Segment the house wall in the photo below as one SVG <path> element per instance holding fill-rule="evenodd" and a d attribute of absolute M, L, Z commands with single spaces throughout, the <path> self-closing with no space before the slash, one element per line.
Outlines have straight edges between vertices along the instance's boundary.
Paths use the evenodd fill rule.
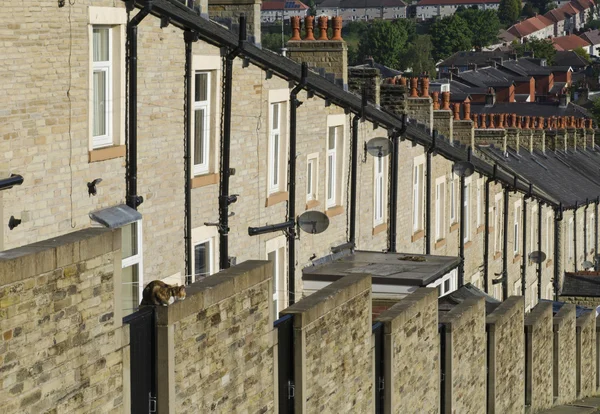
<path fill-rule="evenodd" d="M 577 394 L 576 385 L 576 354 L 577 350 L 575 332 L 576 323 L 575 312 L 575 306 L 571 304 L 565 304 L 554 317 L 553 325 L 554 339 L 553 375 L 554 381 L 554 396 L 558 404 L 575 399 Z"/>
<path fill-rule="evenodd" d="M 596 394 L 596 364 L 585 362 L 596 360 L 596 316 L 595 311 L 591 311 L 579 316 L 576 321 L 577 365 L 576 375 L 577 389 L 578 397 L 588 397 Z"/>
<path fill-rule="evenodd" d="M 553 403 L 552 380 L 553 382 L 553 366 L 552 362 L 553 354 L 553 337 L 552 326 L 553 316 L 551 303 L 547 302 L 541 302 L 532 311 L 525 316 L 525 328 L 526 342 L 525 346 L 526 370 L 525 374 L 526 378 L 526 385 L 525 404 L 531 406 L 531 412 L 534 413 L 551 407 Z"/>

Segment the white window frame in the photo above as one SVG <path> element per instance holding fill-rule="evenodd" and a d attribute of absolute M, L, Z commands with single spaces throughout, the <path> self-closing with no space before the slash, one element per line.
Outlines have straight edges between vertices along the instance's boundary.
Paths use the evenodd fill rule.
<path fill-rule="evenodd" d="M 271 311 L 276 315 L 275 319 L 277 319 L 279 312 L 286 308 L 288 298 L 287 291 L 288 287 L 287 282 L 287 263 L 286 238 L 282 235 L 266 241 L 265 244 L 265 259 L 268 260 L 269 254 L 275 252 L 277 260 L 283 260 L 283 264 L 276 263 L 276 269 L 283 269 L 283 274 L 279 274 L 274 278 L 273 289 L 273 301 L 276 302 L 276 308 Z M 279 256 L 281 253 L 281 259 Z"/>
<path fill-rule="evenodd" d="M 471 240 L 471 206 L 470 202 L 471 198 L 471 177 L 467 177 L 465 180 L 465 184 L 462 190 L 465 191 L 464 202 L 463 206 L 464 210 L 464 216 L 465 220 L 464 227 L 464 237 L 463 239 L 465 243 Z"/>
<path fill-rule="evenodd" d="M 281 160 L 282 144 L 281 124 L 282 106 L 283 108 L 282 102 L 274 102 L 269 104 L 269 187 L 269 193 L 274 193 L 280 191 L 281 185 L 281 172 L 282 164 Z M 277 118 L 276 126 L 274 126 L 275 122 L 275 118 Z M 275 108 L 277 108 L 277 113 L 275 116 Z"/>
<path fill-rule="evenodd" d="M 192 126 L 193 136 L 192 145 L 194 149 L 192 153 L 193 173 L 195 175 L 207 174 L 209 171 L 210 155 L 210 135 L 211 107 L 210 103 L 212 94 L 211 81 L 212 73 L 209 71 L 195 71 L 193 79 L 193 90 L 194 92 L 191 98 L 193 99 L 192 109 L 193 113 L 192 119 L 193 127 Z M 195 149 L 197 144 L 196 129 L 195 120 L 196 122 L 196 112 L 203 110 L 204 112 L 204 117 L 203 140 L 202 144 L 204 157 L 203 162 L 196 164 L 195 159 Z M 206 75 L 207 77 L 206 87 L 207 91 L 207 99 L 203 101 L 196 101 L 195 97 L 196 77 L 199 75 Z"/>
<path fill-rule="evenodd" d="M 374 187 L 375 191 L 374 202 L 374 226 L 375 226 L 385 223 L 386 211 L 386 201 L 385 203 L 386 185 L 385 175 L 386 167 L 386 158 L 382 157 L 374 157 Z"/>
<path fill-rule="evenodd" d="M 476 184 L 476 225 L 478 230 L 483 224 L 482 219 L 482 213 L 483 205 L 482 200 L 482 196 L 483 178 L 478 178 Z"/>
<path fill-rule="evenodd" d="M 521 237 L 520 233 L 521 223 L 521 217 L 522 203 L 520 199 L 514 203 L 513 209 L 514 213 L 513 238 L 513 245 L 514 243 L 513 249 L 514 255 L 518 255 L 520 251 L 520 247 Z"/>
<path fill-rule="evenodd" d="M 413 233 L 423 230 L 424 225 L 423 221 L 424 191 L 424 172 L 425 155 L 420 155 L 415 158 L 413 163 L 412 186 L 412 229 Z"/>
<path fill-rule="evenodd" d="M 549 282 L 546 287 L 546 299 L 553 299 L 553 292 L 554 290 L 552 282 Z"/>
<path fill-rule="evenodd" d="M 546 215 L 546 219 L 545 244 L 545 249 L 544 253 L 546 254 L 548 260 L 552 259 L 553 245 L 553 239 L 552 235 L 553 229 L 553 220 L 552 213 L 548 212 Z"/>
<path fill-rule="evenodd" d="M 531 220 L 530 245 L 530 252 L 538 251 L 537 246 L 538 222 L 538 206 L 534 204 L 531 209 Z"/>
<path fill-rule="evenodd" d="M 457 190 L 459 186 L 458 181 L 458 177 L 455 173 L 451 173 L 450 184 L 450 224 L 452 225 L 458 222 L 457 212 L 457 208 L 458 200 L 457 195 L 458 191 Z"/>
<path fill-rule="evenodd" d="M 192 244 L 191 248 L 192 264 L 191 268 L 193 272 L 191 276 L 192 282 L 195 282 L 197 276 L 195 272 L 196 267 L 195 258 L 195 249 L 197 245 L 208 242 L 210 251 L 209 252 L 209 276 L 219 271 L 219 263 L 218 259 L 219 255 L 219 247 L 217 242 L 218 234 L 218 229 L 214 226 L 201 226 L 196 228 L 192 229 Z"/>
<path fill-rule="evenodd" d="M 590 252 L 594 252 L 595 246 L 595 225 L 596 225 L 595 221 L 595 217 L 594 213 L 591 213 L 589 219 L 589 225 L 587 226 L 588 240 L 587 252 L 590 253 Z"/>
<path fill-rule="evenodd" d="M 287 150 L 288 140 L 287 133 L 289 89 L 274 89 L 269 91 L 269 100 L 268 111 L 269 115 L 268 124 L 268 161 L 267 194 L 269 196 L 275 193 L 287 191 Z M 273 128 L 274 109 L 275 105 L 278 107 L 278 119 L 277 128 Z M 278 136 L 277 145 L 277 151 L 275 151 L 275 137 Z M 274 173 L 276 168 L 277 174 Z"/>
<path fill-rule="evenodd" d="M 538 292 L 537 280 L 530 285 L 529 293 L 530 291 L 530 309 L 533 309 L 537 303 L 538 299 L 537 300 Z"/>
<path fill-rule="evenodd" d="M 138 267 L 137 278 L 138 278 L 137 282 L 130 282 L 133 284 L 138 283 L 138 297 L 141 302 L 144 284 L 143 271 L 143 233 L 142 229 L 143 225 L 142 220 L 137 220 L 137 221 L 127 224 L 127 226 L 135 225 L 136 231 L 137 253 L 126 258 L 121 258 L 121 268 L 123 269 L 137 265 Z M 133 309 L 134 312 L 139 307 L 139 303 Z M 125 308 L 121 311 L 125 312 Z"/>
<path fill-rule="evenodd" d="M 569 260 L 574 260 L 574 248 L 573 244 L 574 226 L 574 222 L 573 217 L 571 217 L 568 222 L 567 236 L 568 240 L 568 249 L 567 251 Z"/>
<path fill-rule="evenodd" d="M 307 171 L 306 200 L 307 202 L 312 201 L 318 201 L 318 192 L 319 160 L 319 153 L 312 153 L 307 156 Z M 310 180 L 309 177 L 309 169 L 310 171 Z"/>
<path fill-rule="evenodd" d="M 325 189 L 326 207 L 327 209 L 343 205 L 341 190 L 343 179 L 344 163 L 345 131 L 346 117 L 343 113 L 336 115 L 329 115 L 327 118 L 327 129 L 325 145 L 326 153 L 326 174 Z M 329 143 L 330 135 L 333 130 L 335 134 L 334 148 L 330 148 Z"/>
<path fill-rule="evenodd" d="M 214 239 L 210 238 L 208 239 L 193 243 L 193 250 L 194 274 L 192 278 L 192 283 L 202 279 L 214 273 L 214 260 L 213 256 L 214 248 Z M 195 250 L 197 246 L 208 243 L 208 255 L 209 259 L 208 268 L 208 274 L 200 275 L 195 272 L 196 259 Z"/>
<path fill-rule="evenodd" d="M 522 286 L 521 279 L 517 279 L 514 283 L 513 288 L 513 295 L 517 296 L 521 296 L 522 290 Z"/>
<path fill-rule="evenodd" d="M 327 135 L 327 174 L 326 191 L 327 197 L 326 204 L 328 208 L 336 206 L 336 194 L 337 190 L 336 186 L 337 176 L 337 127 L 329 127 Z M 334 131 L 333 148 L 330 148 L 331 138 L 331 132 Z"/>
<path fill-rule="evenodd" d="M 105 88 L 104 92 L 105 98 L 105 106 L 104 110 L 105 122 L 104 128 L 106 133 L 101 135 L 93 135 L 93 148 L 100 148 L 112 145 L 113 141 L 112 124 L 113 126 L 113 110 L 112 106 L 113 98 L 113 46 L 113 31 L 112 27 L 103 25 L 92 25 L 92 34 L 97 30 L 107 30 L 108 34 L 108 60 L 104 61 L 96 61 L 92 60 L 93 73 L 92 78 L 92 107 L 94 104 L 96 95 L 94 78 L 97 73 L 105 73 Z M 94 129 L 95 119 L 95 109 L 92 113 L 92 130 Z M 95 44 L 92 36 L 92 56 L 95 56 Z"/>
<path fill-rule="evenodd" d="M 495 253 L 499 252 L 502 247 L 502 219 L 503 219 L 502 215 L 502 211 L 503 205 L 502 201 L 503 196 L 501 191 L 500 193 L 496 194 L 495 198 L 494 209 L 494 229 L 495 233 L 494 238 L 494 251 Z"/>
<path fill-rule="evenodd" d="M 436 225 L 435 230 L 436 242 L 445 238 L 445 196 L 446 176 L 436 178 L 436 190 L 435 209 Z"/>

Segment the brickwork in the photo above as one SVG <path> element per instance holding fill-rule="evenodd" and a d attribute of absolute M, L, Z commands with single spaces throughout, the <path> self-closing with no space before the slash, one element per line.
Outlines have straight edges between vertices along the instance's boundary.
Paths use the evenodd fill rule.
<path fill-rule="evenodd" d="M 441 411 L 445 413 L 475 413 L 486 412 L 486 349 L 485 326 L 485 309 L 483 297 L 478 299 L 469 299 L 458 305 L 445 315 L 440 315 L 439 322 L 445 326 L 445 365 L 445 405 Z"/>
<path fill-rule="evenodd" d="M 556 403 L 560 403 L 572 401 L 576 398 L 576 330 L 575 305 L 569 304 L 565 304 L 554 317 L 553 325 L 554 339 L 553 377 L 554 379 L 554 397 L 557 398 Z"/>
<path fill-rule="evenodd" d="M 385 346 L 386 354 L 384 358 L 390 362 L 385 365 L 386 401 L 386 412 L 395 413 L 409 412 L 430 413 L 439 413 L 439 381 L 437 377 L 429 373 L 439 372 L 439 351 L 437 297 L 437 289 L 423 288 L 405 298 L 380 315 L 376 320 L 384 323 Z"/>
<path fill-rule="evenodd" d="M 474 147 L 474 136 L 473 121 L 469 120 L 453 120 L 453 133 L 452 138 L 454 141 L 458 141 L 462 145 Z"/>
<path fill-rule="evenodd" d="M 380 85 L 380 93 L 381 107 L 395 114 L 403 114 L 406 112 L 407 100 L 407 89 L 404 85 L 384 83 Z"/>
<path fill-rule="evenodd" d="M 43 413 L 126 412 L 130 384 L 124 381 L 124 373 L 129 355 L 129 327 L 122 325 L 120 306 L 120 282 L 121 240 L 120 231 L 89 229 L 0 253 L 0 331 L 2 335 L 0 342 L 0 409 L 5 413 Z"/>
<path fill-rule="evenodd" d="M 524 365 L 528 368 L 525 373 L 526 379 L 526 387 L 525 402 L 526 406 L 530 406 L 531 413 L 535 413 L 551 407 L 553 403 L 552 383 L 553 367 L 552 363 L 553 347 L 553 337 L 552 326 L 553 316 L 551 303 L 547 302 L 543 302 L 536 305 L 534 309 L 525 317 L 525 334 L 526 338 L 525 351 L 527 361 Z"/>
<path fill-rule="evenodd" d="M 448 140 L 452 141 L 454 138 L 453 130 L 453 126 L 452 111 L 448 110 L 434 110 L 433 113 L 433 128 L 438 131 L 438 133 L 444 136 Z"/>
<path fill-rule="evenodd" d="M 346 277 L 301 300 L 281 313 L 294 315 L 295 353 L 295 388 L 296 392 L 295 403 L 296 412 L 309 413 L 372 412 L 374 408 L 373 393 L 373 358 L 371 348 L 371 277 L 364 274 Z"/>
<path fill-rule="evenodd" d="M 506 128 L 506 145 L 511 148 L 519 152 L 520 146 L 527 146 L 529 141 L 530 130 L 522 130 L 518 128 Z"/>
<path fill-rule="evenodd" d="M 432 99 L 429 97 L 421 97 L 417 98 L 407 98 L 407 103 L 406 112 L 409 118 L 415 119 L 421 123 L 423 123 L 430 128 L 432 128 L 434 124 L 434 115 Z"/>
<path fill-rule="evenodd" d="M 595 310 L 584 314 L 578 317 L 576 322 L 577 362 L 577 388 L 578 398 L 588 397 L 596 394 L 596 365 L 590 361 L 596 361 L 596 319 Z"/>
<path fill-rule="evenodd" d="M 515 413 L 524 411 L 524 398 L 525 374 L 524 370 L 525 364 L 523 333 L 524 303 L 523 298 L 518 296 L 511 296 L 486 317 L 486 329 L 488 337 L 488 374 L 487 413 Z"/>
<path fill-rule="evenodd" d="M 271 267 L 266 261 L 249 261 L 190 285 L 187 289 L 187 299 L 166 307 L 157 307 L 158 349 L 159 360 L 158 365 L 159 388 L 158 393 L 158 412 L 196 413 L 213 411 L 226 412 L 273 412 L 274 364 L 273 348 Z"/>
<path fill-rule="evenodd" d="M 380 105 L 380 96 L 381 80 L 380 71 L 375 68 L 348 68 L 348 90 L 358 95 L 362 95 L 364 89 L 367 95 L 367 99 L 375 105 Z"/>
<path fill-rule="evenodd" d="M 287 56 L 291 59 L 297 62 L 306 62 L 309 67 L 316 67 L 325 69 L 325 72 L 332 74 L 344 84 L 348 84 L 347 61 L 347 46 L 345 41 L 327 40 L 308 41 L 302 40 L 300 41 L 288 41 L 287 46 Z"/>
<path fill-rule="evenodd" d="M 489 130 L 481 129 L 476 129 L 474 135 L 475 133 L 475 144 L 478 145 L 492 144 L 498 148 L 506 149 L 507 141 L 506 130 L 502 129 L 493 129 Z"/>

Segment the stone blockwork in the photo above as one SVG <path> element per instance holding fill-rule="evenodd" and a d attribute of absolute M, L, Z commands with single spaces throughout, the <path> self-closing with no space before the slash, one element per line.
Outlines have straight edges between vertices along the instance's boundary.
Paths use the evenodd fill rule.
<path fill-rule="evenodd" d="M 523 412 L 524 407 L 525 367 L 525 360 L 523 334 L 524 306 L 523 298 L 518 296 L 511 296 L 486 317 L 486 323 L 488 351 L 488 375 L 487 412 L 491 414 L 496 413 L 514 413 Z"/>
<path fill-rule="evenodd" d="M 572 401 L 576 398 L 576 330 L 575 305 L 569 304 L 564 304 L 555 316 L 553 321 L 554 343 L 553 373 L 554 382 L 553 386 L 554 392 L 554 397 L 557 398 L 556 403 L 560 403 Z"/>
<path fill-rule="evenodd" d="M 596 394 L 596 364 L 589 361 L 596 361 L 596 318 L 595 311 L 591 311 L 579 316 L 576 322 L 577 363 L 577 398 L 588 397 Z"/>
<path fill-rule="evenodd" d="M 550 302 L 540 302 L 534 308 L 525 318 L 525 346 L 526 370 L 525 374 L 526 378 L 525 383 L 526 387 L 525 400 L 525 405 L 530 407 L 532 414 L 551 407 L 553 403 L 552 381 L 553 369 L 552 361 L 553 349 L 553 339 L 552 324 L 553 320 L 552 305 Z"/>
<path fill-rule="evenodd" d="M 158 412 L 184 413 L 231 412 L 272 412 L 274 408 L 274 373 L 271 265 L 264 261 L 248 261 L 188 286 L 186 299 L 169 306 L 157 308 L 158 366 L 159 387 L 158 392 Z"/>
<path fill-rule="evenodd" d="M 342 278 L 317 292 L 303 299 L 286 309 L 281 314 L 294 314 L 295 360 L 295 411 L 301 413 L 364 413 L 373 412 L 374 406 L 372 337 L 371 328 L 371 277 L 366 275 L 355 275 Z"/>
<path fill-rule="evenodd" d="M 482 413 L 486 411 L 486 346 L 485 323 L 485 303 L 483 298 L 468 299 L 458 305 L 449 312 L 440 316 L 439 320 L 443 327 L 440 340 L 444 342 L 445 351 L 443 356 L 445 363 L 442 369 L 444 374 L 444 404 L 441 408 L 443 413 Z"/>
<path fill-rule="evenodd" d="M 0 410 L 4 413 L 40 413 L 129 412 L 128 394 L 129 327 L 123 325 L 120 307 L 121 249 L 121 236 L 119 230 L 88 229 L 0 253 L 0 383 Z"/>
<path fill-rule="evenodd" d="M 439 371 L 439 350 L 437 296 L 437 289 L 429 288 L 422 288 L 405 298 L 380 315 L 376 320 L 384 323 L 385 374 L 385 413 L 405 413 L 412 412 L 437 414 L 439 410 L 439 381 L 437 376 L 431 374 Z"/>

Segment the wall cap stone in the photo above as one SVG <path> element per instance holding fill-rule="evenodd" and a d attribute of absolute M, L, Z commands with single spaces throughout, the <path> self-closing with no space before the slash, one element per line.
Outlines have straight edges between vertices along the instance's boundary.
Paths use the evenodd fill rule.
<path fill-rule="evenodd" d="M 556 315 L 554 315 L 553 322 L 554 331 L 556 332 L 560 330 L 563 326 L 571 320 L 575 320 L 576 310 L 576 304 L 564 304 Z"/>
<path fill-rule="evenodd" d="M 530 313 L 525 316 L 524 324 L 526 332 L 532 332 L 535 326 L 548 316 L 547 314 L 552 314 L 552 302 L 539 302 L 532 310 Z"/>
<path fill-rule="evenodd" d="M 513 318 L 515 313 L 521 311 L 523 314 L 524 304 L 524 298 L 521 296 L 511 296 L 504 301 L 492 312 L 486 317 L 486 326 L 491 330 L 495 329 L 495 327 L 503 324 L 509 320 Z"/>
<path fill-rule="evenodd" d="M 440 313 L 439 319 L 439 323 L 445 324 L 447 332 L 451 332 L 455 328 L 459 327 L 468 320 L 462 317 L 464 313 L 468 313 L 474 308 L 481 308 L 481 316 L 484 317 L 485 313 L 485 307 L 484 303 L 485 301 L 483 297 L 476 298 L 468 298 L 448 312 Z"/>
<path fill-rule="evenodd" d="M 435 288 L 420 288 L 411 294 L 403 298 L 391 307 L 380 314 L 376 319 L 377 322 L 382 322 L 385 326 L 385 333 L 390 333 L 396 330 L 401 326 L 409 319 L 414 316 L 413 314 L 419 310 L 413 309 L 418 305 L 423 304 L 427 305 L 433 302 L 437 303 L 438 297 L 438 290 Z"/>
<path fill-rule="evenodd" d="M 580 330 L 585 326 L 589 324 L 593 324 L 593 322 L 592 321 L 596 319 L 595 315 L 595 311 L 589 311 L 591 312 L 586 312 L 582 314 L 578 317 L 576 319 L 576 330 Z"/>

